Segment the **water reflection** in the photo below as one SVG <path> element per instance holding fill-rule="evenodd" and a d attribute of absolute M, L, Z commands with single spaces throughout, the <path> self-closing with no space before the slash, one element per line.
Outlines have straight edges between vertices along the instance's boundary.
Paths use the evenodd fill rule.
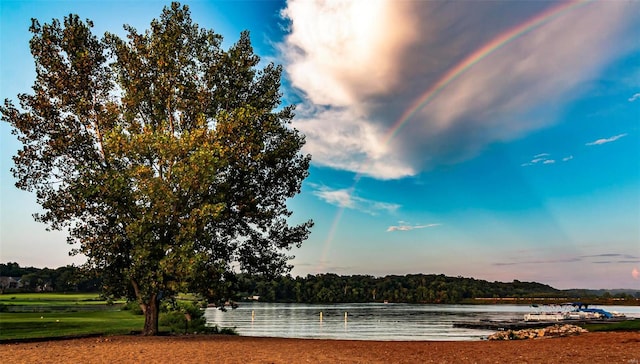
<path fill-rule="evenodd" d="M 511 312 L 503 306 L 501 311 L 492 312 L 483 306 L 415 305 L 393 304 L 368 304 L 322 305 L 247 303 L 242 305 L 237 309 L 224 312 L 214 309 L 208 309 L 206 315 L 208 322 L 223 327 L 235 327 L 241 335 L 252 336 L 353 339 L 370 340 L 477 340 L 490 334 L 490 331 L 453 328 L 452 322 L 479 319 L 503 319 L 520 318 L 524 312 L 521 307 Z"/>
<path fill-rule="evenodd" d="M 522 319 L 523 315 L 533 311 L 528 305 L 421 305 L 399 304 L 348 304 L 326 305 L 256 303 L 242 303 L 239 308 L 225 312 L 210 308 L 204 313 L 208 323 L 224 327 L 235 327 L 239 335 L 270 337 L 348 339 L 357 340 L 412 340 L 479 340 L 493 333 L 493 331 L 453 328 L 453 323 L 461 321 Z M 632 317 L 640 317 L 640 307 L 619 306 L 607 308 L 623 312 Z"/>

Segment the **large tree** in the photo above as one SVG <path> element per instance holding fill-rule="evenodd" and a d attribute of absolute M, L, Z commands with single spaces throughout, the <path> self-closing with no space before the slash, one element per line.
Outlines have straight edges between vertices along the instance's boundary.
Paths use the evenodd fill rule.
<path fill-rule="evenodd" d="M 37 75 L 32 94 L 18 94 L 19 108 L 8 99 L 0 109 L 3 121 L 9 122 L 23 147 L 14 158 L 16 187 L 34 192 L 44 211 L 35 218 L 55 229 L 68 229 L 73 252 L 86 255 L 90 267 L 102 270 L 106 293 L 121 294 L 129 288 L 145 313 L 144 335 L 157 334 L 160 300 L 179 291 L 200 292 L 210 299 L 228 298 L 230 277 L 236 272 L 280 274 L 289 270 L 287 251 L 307 238 L 312 221 L 290 227 L 286 200 L 299 193 L 302 181 L 308 174 L 310 156 L 300 153 L 305 138 L 289 124 L 293 117 L 293 106 L 280 106 L 281 67 L 270 63 L 260 70 L 247 32 L 228 50 L 221 49 L 221 36 L 192 22 L 188 8 L 172 2 L 143 34 L 126 25 L 126 40 L 107 32 L 102 39 L 91 33 L 92 22 L 73 15 L 42 25 L 34 18 L 30 30 L 33 34 L 30 46 L 35 62 Z"/>

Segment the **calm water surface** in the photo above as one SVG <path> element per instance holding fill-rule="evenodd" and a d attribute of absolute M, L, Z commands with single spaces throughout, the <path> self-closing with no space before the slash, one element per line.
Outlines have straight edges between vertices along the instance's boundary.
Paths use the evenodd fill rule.
<path fill-rule="evenodd" d="M 493 333 L 493 331 L 458 328 L 453 328 L 453 323 L 462 321 L 522 319 L 524 314 L 534 312 L 529 305 L 423 305 L 401 304 L 346 304 L 324 305 L 262 303 L 241 303 L 239 308 L 225 312 L 212 308 L 206 309 L 205 316 L 209 324 L 224 327 L 235 327 L 239 334 L 245 336 L 366 340 L 407 340 L 480 340 Z M 631 317 L 640 317 L 640 307 L 626 306 L 596 306 L 605 310 L 621 312 Z M 345 311 L 348 317 L 345 322 Z M 322 311 L 322 321 L 319 320 Z"/>

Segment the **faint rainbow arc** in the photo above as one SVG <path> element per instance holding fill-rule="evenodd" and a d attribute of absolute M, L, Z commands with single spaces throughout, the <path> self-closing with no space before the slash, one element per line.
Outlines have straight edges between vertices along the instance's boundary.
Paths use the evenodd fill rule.
<path fill-rule="evenodd" d="M 346 207 L 341 205 L 338 209 L 330 227 L 327 237 L 323 246 L 321 258 L 318 266 L 316 270 L 320 273 L 326 268 L 325 263 L 326 265 L 326 257 L 328 253 L 330 247 L 343 214 Z"/>
<path fill-rule="evenodd" d="M 594 1 L 595 0 L 572 0 L 551 8 L 510 29 L 494 38 L 489 42 L 476 50 L 452 68 L 415 101 L 411 105 L 389 129 L 381 141 L 383 145 L 388 144 L 402 127 L 419 111 L 431 102 L 441 91 L 475 65 L 512 41 L 536 29 L 546 23 L 572 10 Z M 318 270 L 324 267 L 329 249 L 333 240 L 346 206 L 341 206 L 336 213 L 324 243 L 321 257 L 319 263 Z M 355 175 L 353 184 L 348 190 L 353 192 L 360 179 L 374 162 L 370 159 L 362 170 Z"/>
<path fill-rule="evenodd" d="M 395 135 L 418 111 L 422 109 L 436 97 L 439 93 L 473 66 L 512 41 L 536 29 L 551 20 L 571 10 L 593 1 L 594 0 L 574 0 L 558 5 L 539 14 L 499 35 L 472 53 L 450 70 L 434 84 L 406 110 L 387 132 L 382 141 L 383 145 L 387 145 Z"/>

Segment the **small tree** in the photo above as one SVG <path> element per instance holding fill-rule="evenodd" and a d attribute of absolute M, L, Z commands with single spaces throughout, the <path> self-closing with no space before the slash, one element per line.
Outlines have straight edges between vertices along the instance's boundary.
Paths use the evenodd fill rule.
<path fill-rule="evenodd" d="M 305 138 L 289 125 L 293 115 L 293 106 L 280 107 L 280 85 L 281 67 L 271 64 L 257 70 L 259 59 L 253 52 L 248 33 L 243 32 L 238 42 L 226 51 L 220 48 L 221 36 L 192 22 L 188 8 L 172 2 L 143 34 L 126 25 L 127 39 L 107 33 L 101 40 L 91 33 L 92 23 L 73 15 L 42 25 L 33 19 L 30 47 L 35 60 L 37 75 L 32 95 L 19 94 L 20 109 L 7 99 L 0 109 L 3 120 L 11 124 L 23 147 L 14 158 L 16 187 L 34 192 L 44 211 L 35 218 L 55 229 L 69 229 L 69 243 L 79 245 L 73 252 L 87 255 L 88 266 L 102 271 L 105 292 L 118 295 L 130 290 L 145 314 L 144 335 L 156 335 L 160 300 L 182 290 L 200 293 L 212 300 L 228 299 L 234 271 L 277 274 L 290 270 L 286 251 L 306 240 L 312 221 L 291 227 L 285 219 L 291 215 L 285 201 L 299 192 L 303 179 L 307 176 L 310 156 L 299 154 Z"/>

